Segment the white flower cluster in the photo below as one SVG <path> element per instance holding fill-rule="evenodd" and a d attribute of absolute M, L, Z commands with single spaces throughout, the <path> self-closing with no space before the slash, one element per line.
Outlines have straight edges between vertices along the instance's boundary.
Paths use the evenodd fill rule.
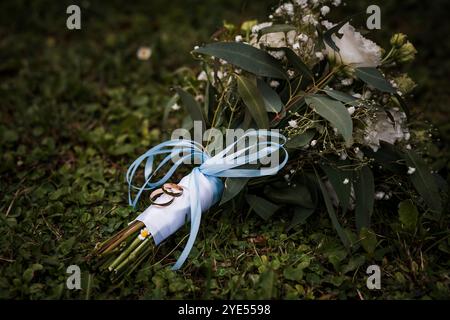
<path fill-rule="evenodd" d="M 286 32 L 280 32 L 268 33 L 261 36 L 259 32 L 265 28 L 272 26 L 275 22 L 263 22 L 252 27 L 250 39 L 250 44 L 259 48 L 274 48 L 289 47 L 301 57 L 306 62 L 316 62 L 325 58 L 325 52 L 317 51 L 316 48 L 318 37 L 316 26 L 320 23 L 325 23 L 325 21 L 321 22 L 322 18 L 329 14 L 331 5 L 336 6 L 340 5 L 340 1 L 320 0 L 291 0 L 293 1 L 284 3 L 274 10 L 274 14 L 269 16 L 270 19 L 282 20 L 285 24 L 300 25 L 299 29 Z M 284 51 L 268 50 L 271 55 L 278 59 L 284 58 Z M 332 24 L 328 22 L 328 27 Z"/>

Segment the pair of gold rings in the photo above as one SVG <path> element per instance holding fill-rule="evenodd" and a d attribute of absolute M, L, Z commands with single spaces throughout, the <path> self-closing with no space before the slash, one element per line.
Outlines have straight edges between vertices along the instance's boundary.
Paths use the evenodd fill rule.
<path fill-rule="evenodd" d="M 161 206 L 167 206 L 171 204 L 174 200 L 175 198 L 180 197 L 183 193 L 183 187 L 173 183 L 165 183 L 162 187 L 153 191 L 150 195 L 150 200 L 152 204 L 152 205 Z M 166 194 L 172 197 L 169 201 L 162 203 L 156 203 L 155 200 L 163 194 Z"/>

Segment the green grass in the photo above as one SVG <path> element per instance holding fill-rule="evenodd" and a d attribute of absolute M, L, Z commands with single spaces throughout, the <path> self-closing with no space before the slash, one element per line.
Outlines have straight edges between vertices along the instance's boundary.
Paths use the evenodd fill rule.
<path fill-rule="evenodd" d="M 105 299 L 134 298 L 284 298 L 332 299 L 359 298 L 372 299 L 449 298 L 449 269 L 450 239 L 448 209 L 440 219 L 421 213 L 419 227 L 413 232 L 402 230 L 396 207 L 379 206 L 374 214 L 374 228 L 380 236 L 375 254 L 370 255 L 357 248 L 348 253 L 342 246 L 325 213 L 317 213 L 305 223 L 286 233 L 290 217 L 282 212 L 266 222 L 236 201 L 236 210 L 210 212 L 204 215 L 199 236 L 188 261 L 180 272 L 169 271 L 183 247 L 176 247 L 189 231 L 187 226 L 161 246 L 144 266 L 121 283 L 112 283 L 104 275 L 94 274 L 85 258 L 96 244 L 127 224 L 137 213 L 127 205 L 127 188 L 124 177 L 127 167 L 136 156 L 163 139 L 166 132 L 161 126 L 164 105 L 171 96 L 170 87 L 182 81 L 189 72 L 184 66 L 197 67 L 189 52 L 194 45 L 205 41 L 221 24 L 224 19 L 238 23 L 248 18 L 264 16 L 273 1 L 264 6 L 240 1 L 189 1 L 173 2 L 169 9 L 161 1 L 144 2 L 129 6 L 115 1 L 107 7 L 92 4 L 83 10 L 82 31 L 65 30 L 65 5 L 47 1 L 34 1 L 30 8 L 25 1 L 2 1 L 0 14 L 0 298 L 43 299 L 76 298 Z M 413 72 L 421 83 L 416 102 L 416 120 L 427 119 L 435 123 L 441 133 L 441 139 L 428 155 L 433 165 L 447 180 L 450 131 L 446 110 L 448 102 L 446 44 L 439 45 L 441 29 L 436 29 L 435 43 L 427 39 L 426 31 L 408 30 L 401 27 L 390 31 L 410 32 L 421 54 Z M 366 267 L 376 263 L 382 267 L 382 290 L 372 292 L 366 288 Z M 66 290 L 66 268 L 73 264 L 80 265 L 83 276 L 82 291 Z M 138 61 L 135 51 L 142 45 L 153 46 L 153 57 L 148 61 Z M 413 19 L 420 15 L 420 3 L 406 0 L 402 8 L 414 8 L 404 14 Z M 171 114 L 171 127 L 176 127 L 180 120 L 180 112 Z M 351 216 L 341 217 L 344 225 L 351 226 Z M 399 20 L 389 20 L 389 24 L 394 28 Z M 389 39 L 380 32 L 380 38 Z"/>

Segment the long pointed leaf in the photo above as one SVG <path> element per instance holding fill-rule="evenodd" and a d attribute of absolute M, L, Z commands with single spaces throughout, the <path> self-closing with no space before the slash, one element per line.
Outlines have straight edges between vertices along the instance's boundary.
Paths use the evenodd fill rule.
<path fill-rule="evenodd" d="M 252 117 L 260 129 L 269 129 L 269 121 L 265 106 L 264 101 L 256 86 L 256 81 L 243 76 L 237 76 L 238 88 L 238 92 L 245 104 Z"/>
<path fill-rule="evenodd" d="M 323 196 L 327 210 L 331 220 L 333 226 L 336 230 L 340 239 L 345 247 L 349 249 L 351 245 L 351 242 L 347 235 L 345 231 L 342 227 L 337 217 L 331 201 L 326 189 L 326 188 L 317 173 L 316 171 L 316 178 Z"/>
<path fill-rule="evenodd" d="M 352 144 L 353 124 L 351 117 L 346 107 L 340 102 L 329 98 L 330 97 L 316 95 L 306 96 L 305 99 L 308 105 L 313 107 L 316 112 L 325 119 L 329 121 L 339 132 L 342 135 L 348 146 Z"/>
<path fill-rule="evenodd" d="M 175 89 L 182 101 L 193 121 L 201 121 L 202 123 L 203 128 L 206 128 L 206 124 L 202 109 L 193 96 L 181 88 L 177 86 Z"/>
<path fill-rule="evenodd" d="M 257 83 L 257 87 L 261 94 L 265 103 L 266 111 L 275 113 L 279 113 L 282 110 L 283 104 L 280 97 L 279 96 L 266 82 L 258 78 Z"/>
<path fill-rule="evenodd" d="M 286 74 L 278 61 L 268 53 L 264 51 L 247 44 L 235 42 L 218 42 L 216 43 L 212 43 L 193 51 L 193 52 L 213 56 L 224 60 L 242 69 L 259 76 L 278 78 L 282 79 L 286 78 Z"/>
<path fill-rule="evenodd" d="M 369 167 L 365 166 L 358 173 L 358 178 L 356 179 L 355 186 L 356 203 L 355 214 L 356 226 L 358 231 L 364 228 L 369 228 L 370 224 L 371 216 L 373 212 L 375 187 L 373 173 Z"/>
<path fill-rule="evenodd" d="M 379 70 L 375 68 L 371 67 L 359 67 L 361 68 L 356 68 L 355 72 L 357 77 L 369 85 L 383 92 L 391 93 L 395 94 L 396 92 L 392 85 L 387 81 Z"/>
<path fill-rule="evenodd" d="M 408 166 L 416 169 L 414 173 L 410 175 L 410 179 L 414 186 L 418 192 L 422 197 L 429 207 L 431 209 L 437 212 L 442 212 L 442 200 L 440 196 L 438 187 L 436 181 L 430 171 L 425 161 L 412 151 L 410 150 L 406 152 L 405 157 Z"/>

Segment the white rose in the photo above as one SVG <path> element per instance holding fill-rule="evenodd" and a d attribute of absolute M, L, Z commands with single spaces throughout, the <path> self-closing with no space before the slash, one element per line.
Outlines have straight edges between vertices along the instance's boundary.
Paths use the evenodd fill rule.
<path fill-rule="evenodd" d="M 378 110 L 375 115 L 375 119 L 366 119 L 366 126 L 364 134 L 364 140 L 363 144 L 371 148 L 376 153 L 380 147 L 380 141 L 384 141 L 391 144 L 404 140 L 406 135 L 409 134 L 409 130 L 407 126 L 405 114 L 395 109 L 390 109 L 387 111 L 391 114 L 392 119 L 387 115 L 386 111 Z M 394 122 L 391 122 L 393 118 Z"/>
<path fill-rule="evenodd" d="M 330 58 L 335 59 L 338 63 L 342 63 L 354 67 L 378 67 L 381 63 L 381 48 L 374 42 L 363 37 L 359 32 L 355 31 L 355 28 L 348 23 L 346 23 L 338 32 L 344 36 L 340 39 L 335 35 L 332 36 L 332 40 L 341 51 L 336 52 L 326 44 L 327 53 Z"/>

